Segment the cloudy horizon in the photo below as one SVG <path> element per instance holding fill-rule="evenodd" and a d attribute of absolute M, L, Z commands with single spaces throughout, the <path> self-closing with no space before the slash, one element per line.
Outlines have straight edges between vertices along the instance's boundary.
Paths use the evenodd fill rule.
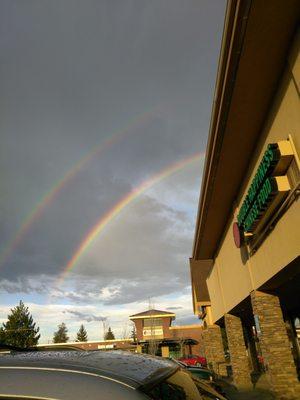
<path fill-rule="evenodd" d="M 82 322 L 86 327 L 90 341 L 102 338 L 101 321 L 105 317 L 117 337 L 121 337 L 129 326 L 128 316 L 147 309 L 150 299 L 156 308 L 174 310 L 177 324 L 199 323 L 197 317 L 193 315 L 188 260 L 191 255 L 195 223 L 224 18 L 225 1 L 176 0 L 152 1 L 129 0 L 71 1 L 3 0 L 0 5 L 1 103 L 1 135 L 0 158 L 2 193 L 0 200 L 0 322 L 5 322 L 10 309 L 23 299 L 41 330 L 41 343 L 50 342 L 58 324 L 65 321 L 72 341 Z M 92 235 L 93 230 L 102 220 L 103 228 Z"/>

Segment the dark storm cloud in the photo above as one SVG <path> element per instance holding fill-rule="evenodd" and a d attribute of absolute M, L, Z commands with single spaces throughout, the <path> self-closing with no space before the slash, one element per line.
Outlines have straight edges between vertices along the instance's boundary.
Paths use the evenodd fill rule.
<path fill-rule="evenodd" d="M 95 244 L 95 252 L 91 251 L 86 260 L 77 266 L 70 276 L 73 280 L 74 290 L 57 288 L 51 294 L 52 299 L 65 300 L 79 304 L 103 302 L 108 305 L 127 303 L 144 300 L 149 297 L 169 294 L 175 291 L 182 291 L 187 286 L 188 278 L 188 271 L 186 265 L 186 254 L 189 254 L 191 244 L 190 235 L 184 233 L 182 229 L 189 223 L 184 212 L 175 210 L 146 195 L 141 201 L 123 215 L 123 220 L 114 235 L 112 240 L 108 237 Z M 46 270 L 47 264 L 47 257 L 43 259 L 40 248 L 38 254 L 34 257 L 23 255 L 23 260 L 15 261 L 15 266 L 11 266 L 11 280 L 17 268 L 27 264 L 27 272 L 31 270 L 31 279 L 22 279 L 23 287 L 27 285 L 34 291 L 40 290 L 38 276 L 42 267 L 45 274 L 51 273 L 51 269 Z M 54 275 L 43 277 L 43 282 L 47 282 L 47 293 L 55 282 Z M 101 291 L 106 288 L 112 288 L 110 295 L 106 297 L 101 296 Z M 13 284 L 10 288 L 10 292 L 16 292 L 20 291 L 20 286 Z M 51 255 L 45 247 L 48 252 L 49 260 Z M 157 284 L 158 276 L 160 284 Z M 23 276 L 20 270 L 19 275 Z M 55 248 L 59 250 L 59 245 Z"/>
<path fill-rule="evenodd" d="M 42 279 L 44 280 L 37 280 L 28 278 L 21 277 L 23 278 L 18 278 L 14 281 L 3 279 L 0 280 L 0 293 L 6 293 L 13 294 L 18 293 L 27 294 L 36 293 L 41 294 L 45 294 L 49 293 L 49 282 L 48 277 L 43 276 Z"/>
<path fill-rule="evenodd" d="M 88 322 L 97 321 L 106 321 L 107 319 L 107 317 L 102 316 L 98 316 L 91 314 L 89 314 L 73 310 L 69 310 L 64 312 L 64 313 L 68 313 L 72 315 L 73 315 L 80 320 Z"/>
<path fill-rule="evenodd" d="M 131 280 L 124 281 L 119 283 L 117 291 L 109 298 L 103 301 L 104 304 L 109 305 L 117 305 L 131 303 L 137 301 L 144 301 L 154 296 L 158 297 L 176 292 L 180 292 L 183 286 L 186 286 L 186 282 L 181 282 L 178 277 L 173 277 L 161 276 L 156 272 L 153 277 L 149 277 L 149 270 L 147 280 L 138 278 Z M 159 284 L 157 283 L 159 278 Z"/>
<path fill-rule="evenodd" d="M 79 274 L 83 273 L 86 276 L 102 275 L 100 277 L 106 277 L 116 276 L 129 278 L 136 277 L 136 271 L 133 266 L 140 264 L 139 274 L 143 278 L 147 275 L 149 270 L 155 271 L 160 269 L 162 274 L 169 270 L 168 265 L 173 264 L 175 259 L 181 255 L 185 255 L 190 245 L 190 236 L 177 228 L 181 228 L 186 225 L 187 219 L 182 211 L 177 211 L 158 201 L 157 200 L 145 195 L 141 200 L 136 202 L 133 207 L 129 208 L 119 216 L 117 228 L 113 230 L 113 235 L 112 238 L 109 234 L 100 236 L 98 240 L 95 241 L 94 246 L 79 263 L 74 271 Z M 106 269 L 105 264 L 109 262 L 110 267 Z M 128 246 L 130 239 L 134 245 Z M 101 254 L 105 255 L 102 262 L 101 258 Z M 113 229 L 114 225 L 114 220 L 111 225 Z M 122 258 L 120 263 L 120 254 L 122 254 Z M 109 231 L 110 226 L 106 227 Z M 126 268 L 130 266 L 131 264 L 132 268 Z"/>
<path fill-rule="evenodd" d="M 112 241 L 110 235 L 99 240 L 74 269 L 68 277 L 73 279 L 74 291 L 66 290 L 54 291 L 51 298 L 64 299 L 78 303 L 96 303 L 100 301 L 108 305 L 130 303 L 134 301 L 142 301 L 150 297 L 170 294 L 174 292 L 183 292 L 187 286 L 189 277 L 186 254 L 189 254 L 191 245 L 190 235 L 184 233 L 182 228 L 186 229 L 187 219 L 181 211 L 176 211 L 152 198 L 147 196 L 132 208 L 131 212 L 126 212 L 119 223 L 118 228 L 114 233 Z"/>
<path fill-rule="evenodd" d="M 184 2 L 177 0 L 156 1 L 126 0 L 76 1 L 3 0 L 0 6 L 0 52 L 1 56 L 0 79 L 1 90 L 0 97 L 0 167 L 2 174 L 0 204 L 0 241 L 3 251 L 15 236 L 22 223 L 51 188 L 83 157 L 114 132 L 122 132 L 131 120 L 141 115 L 140 121 L 132 126 L 127 135 L 90 162 L 65 186 L 30 228 L 1 267 L 1 291 L 46 293 L 93 225 L 135 186 L 172 163 L 185 158 L 205 147 L 224 8 L 224 4 L 218 2 L 191 0 Z M 189 254 L 193 231 L 188 213 L 149 196 L 128 213 L 127 219 L 114 232 L 114 238 L 99 244 L 99 251 L 73 273 L 74 287 L 86 279 L 84 289 L 73 290 L 57 289 L 54 296 L 76 302 L 99 301 L 98 294 L 107 287 L 115 285 L 118 289 L 102 300 L 108 304 L 132 301 L 152 293 L 162 294 L 184 289 L 188 281 L 188 272 L 185 263 Z M 183 198 L 193 185 L 199 187 L 194 175 L 185 177 L 186 183 L 176 180 L 174 193 Z M 43 273 L 47 278 L 48 285 L 37 285 Z M 142 283 L 149 275 L 150 270 L 153 274 L 145 287 Z M 96 277 L 97 285 L 91 283 Z"/>

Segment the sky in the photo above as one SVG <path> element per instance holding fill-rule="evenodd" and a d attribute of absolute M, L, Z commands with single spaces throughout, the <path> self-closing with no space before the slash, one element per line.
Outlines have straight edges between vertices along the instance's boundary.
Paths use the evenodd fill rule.
<path fill-rule="evenodd" d="M 129 315 L 148 309 L 150 304 L 158 309 L 175 311 L 177 324 L 200 323 L 193 314 L 189 270 L 199 195 L 225 11 L 225 0 L 63 0 L 2 0 L 0 4 L 0 172 L 1 176 L 0 217 L 0 322 L 5 322 L 10 309 L 22 299 L 28 307 L 41 331 L 41 344 L 51 341 L 58 324 L 65 322 L 68 328 L 70 340 L 74 340 L 81 322 L 85 325 L 90 340 L 102 339 L 102 320 L 106 319 L 117 337 L 126 336 L 130 330 Z"/>

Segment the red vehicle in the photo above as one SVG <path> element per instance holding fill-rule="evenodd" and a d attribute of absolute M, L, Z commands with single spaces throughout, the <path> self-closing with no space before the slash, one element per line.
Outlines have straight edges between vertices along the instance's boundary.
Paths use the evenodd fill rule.
<path fill-rule="evenodd" d="M 187 365 L 194 366 L 206 366 L 207 364 L 206 358 L 196 355 L 187 355 L 189 356 L 178 358 L 180 359 L 178 360 Z"/>

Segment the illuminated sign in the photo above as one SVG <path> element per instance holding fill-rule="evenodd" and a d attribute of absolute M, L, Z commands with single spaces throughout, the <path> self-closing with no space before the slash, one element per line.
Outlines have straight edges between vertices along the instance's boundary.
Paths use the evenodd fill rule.
<path fill-rule="evenodd" d="M 243 227 L 245 232 L 252 232 L 255 228 L 259 219 L 265 211 L 275 195 L 278 193 L 278 187 L 276 178 L 270 177 L 265 180 L 252 203 L 251 207 L 248 212 L 243 222 Z"/>
<path fill-rule="evenodd" d="M 148 328 L 143 330 L 143 336 L 163 336 L 163 331 L 162 327 L 154 327 L 152 328 Z"/>
<path fill-rule="evenodd" d="M 270 214 L 284 198 L 290 189 L 288 178 L 284 175 L 288 168 L 293 157 L 293 152 L 289 141 L 285 140 L 277 143 L 272 143 L 268 145 L 243 202 L 237 217 L 237 223 L 234 223 L 233 228 L 234 241 L 237 247 L 241 247 L 242 237 L 245 233 L 249 235 L 256 233 L 258 229 Z"/>
<path fill-rule="evenodd" d="M 245 227 L 245 222 L 254 203 L 257 196 L 263 188 L 263 193 L 269 193 L 271 189 L 270 182 L 266 184 L 266 177 L 270 175 L 274 170 L 280 158 L 280 153 L 277 144 L 269 144 L 267 149 L 260 164 L 243 203 L 239 213 L 237 217 L 239 226 L 240 228 L 243 227 L 245 231 L 248 231 L 249 225 L 249 220 Z M 266 196 L 263 196 L 265 202 L 266 200 Z"/>

